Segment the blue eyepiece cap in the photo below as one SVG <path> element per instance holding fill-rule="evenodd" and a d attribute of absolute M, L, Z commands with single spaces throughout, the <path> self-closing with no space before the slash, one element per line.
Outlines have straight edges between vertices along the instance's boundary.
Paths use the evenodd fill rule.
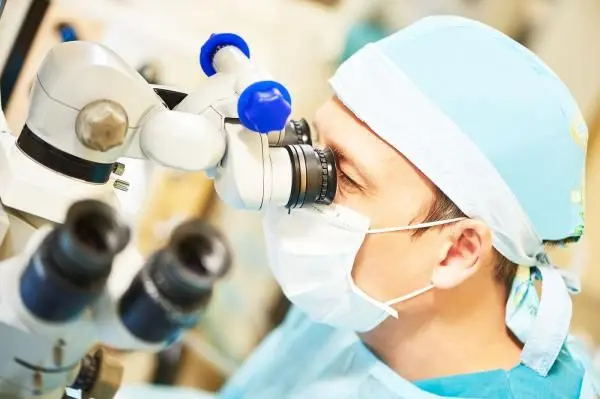
<path fill-rule="evenodd" d="M 244 39 L 237 35 L 232 33 L 221 33 L 217 34 L 212 34 L 200 49 L 199 62 L 204 73 L 209 77 L 217 73 L 213 65 L 213 59 L 218 50 L 226 46 L 233 46 L 240 50 L 246 57 L 250 58 L 250 52 L 248 44 L 244 40 Z"/>
<path fill-rule="evenodd" d="M 279 83 L 274 81 L 259 81 L 248 86 L 239 96 L 237 110 L 241 122 L 246 128 L 259 133 L 265 133 L 276 131 L 283 130 L 291 115 L 291 97 L 287 89 Z"/>

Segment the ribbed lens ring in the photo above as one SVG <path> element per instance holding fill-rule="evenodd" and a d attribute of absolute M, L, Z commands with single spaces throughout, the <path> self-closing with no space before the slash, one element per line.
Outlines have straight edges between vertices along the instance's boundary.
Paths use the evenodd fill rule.
<path fill-rule="evenodd" d="M 290 122 L 292 126 L 297 139 L 297 144 L 312 145 L 311 133 L 310 126 L 306 120 L 303 118 L 299 120 L 293 120 Z"/>
<path fill-rule="evenodd" d="M 328 148 L 323 149 L 314 149 L 319 159 L 321 170 L 321 185 L 319 195 L 315 201 L 315 203 L 328 205 L 332 203 L 337 189 L 337 176 L 335 158 L 332 151 Z"/>
<path fill-rule="evenodd" d="M 70 388 L 85 391 L 89 391 L 93 386 L 98 376 L 100 364 L 101 360 L 100 355 L 93 355 L 87 354 L 81 361 L 80 369 L 78 374 L 75 380 Z"/>

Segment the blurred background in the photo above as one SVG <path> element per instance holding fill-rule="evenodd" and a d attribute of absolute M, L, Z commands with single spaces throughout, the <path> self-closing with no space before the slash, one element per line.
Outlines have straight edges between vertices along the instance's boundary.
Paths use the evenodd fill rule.
<path fill-rule="evenodd" d="M 89 40 L 104 43 L 141 72 L 149 82 L 192 90 L 205 78 L 198 64 L 199 47 L 211 33 L 228 31 L 240 34 L 250 44 L 253 60 L 290 88 L 294 101 L 294 118 L 306 117 L 310 121 L 315 110 L 330 94 L 326 81 L 338 64 L 366 43 L 377 40 L 423 16 L 434 14 L 456 14 L 478 19 L 503 31 L 527 46 L 544 59 L 568 85 L 576 98 L 590 127 L 586 201 L 587 205 L 600 203 L 600 145 L 597 134 L 600 129 L 600 15 L 600 2 L 593 0 L 390 0 L 94 0 L 8 0 L 0 24 L 0 84 L 8 125 L 15 134 L 21 131 L 26 116 L 29 90 L 37 68 L 48 50 L 62 41 Z M 232 210 L 222 205 L 213 193 L 212 184 L 203 174 L 174 172 L 140 162 L 126 160 L 125 178 L 130 184 L 129 191 L 119 193 L 126 210 L 138 220 L 137 243 L 144 254 L 160 246 L 177 223 L 191 216 L 201 215 L 222 229 L 231 242 L 235 255 L 234 271 L 220 284 L 201 324 L 178 345 L 158 355 L 138 354 L 119 354 L 125 364 L 126 382 L 150 382 L 216 390 L 235 370 L 261 339 L 281 320 L 288 306 L 270 275 L 267 267 L 260 223 L 256 214 Z M 600 304 L 600 246 L 585 245 L 600 238 L 600 208 L 588 205 L 585 240 L 571 247 L 554 249 L 553 260 L 560 265 L 573 269 L 582 275 L 585 291 L 575 298 L 573 332 L 584 339 L 600 365 L 600 322 L 595 317 Z"/>

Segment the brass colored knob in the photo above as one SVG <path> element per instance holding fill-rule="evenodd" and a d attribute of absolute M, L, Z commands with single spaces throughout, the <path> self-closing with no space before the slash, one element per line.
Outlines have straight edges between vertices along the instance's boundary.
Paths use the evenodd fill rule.
<path fill-rule="evenodd" d="M 105 152 L 124 143 L 128 128 L 128 117 L 123 107 L 119 104 L 110 100 L 97 100 L 86 105 L 78 114 L 75 128 L 77 136 L 82 144 L 91 149 L 103 152 Z"/>
<path fill-rule="evenodd" d="M 91 385 L 83 388 L 82 397 L 85 399 L 113 399 L 115 396 L 121 384 L 124 370 L 121 364 L 114 358 L 108 354 L 105 349 L 100 348 L 93 355 L 95 365 L 94 370 L 95 376 Z"/>

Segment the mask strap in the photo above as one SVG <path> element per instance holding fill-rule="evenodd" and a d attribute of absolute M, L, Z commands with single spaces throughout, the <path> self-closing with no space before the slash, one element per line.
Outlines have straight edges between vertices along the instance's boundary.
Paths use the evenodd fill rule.
<path fill-rule="evenodd" d="M 431 283 L 424 287 L 406 295 L 384 302 L 385 305 L 389 308 L 388 312 L 392 317 L 398 318 L 398 314 L 396 310 L 390 307 L 392 305 L 406 301 L 423 294 L 429 291 L 435 287 L 433 283 Z"/>
<path fill-rule="evenodd" d="M 441 225 L 448 224 L 467 219 L 466 217 L 459 217 L 461 218 L 456 218 L 445 220 L 424 223 L 406 226 L 404 227 L 398 227 L 375 229 L 371 229 L 366 232 L 372 234 L 393 232 L 404 231 L 432 227 Z"/>

